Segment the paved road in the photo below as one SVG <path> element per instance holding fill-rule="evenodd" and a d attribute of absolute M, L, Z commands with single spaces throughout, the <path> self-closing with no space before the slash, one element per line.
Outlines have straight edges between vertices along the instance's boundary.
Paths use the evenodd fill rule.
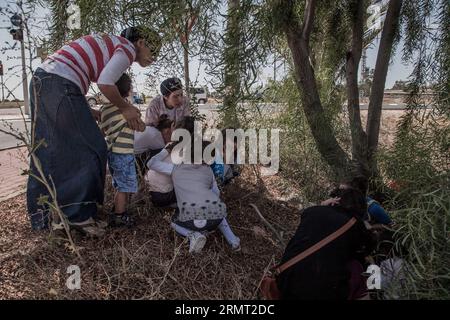
<path fill-rule="evenodd" d="M 0 109 L 0 130 L 5 130 L 11 133 L 11 129 L 7 124 L 7 123 L 11 124 L 13 129 L 23 133 L 25 132 L 25 123 L 21 118 L 20 111 L 16 108 L 10 108 L 6 109 Z M 0 132 L 0 150 L 16 147 L 23 144 L 13 137 L 2 132 Z M 202 104 L 198 106 L 200 113 L 210 116 L 219 110 L 223 106 L 220 104 Z M 270 103 L 258 103 L 257 105 L 261 111 L 268 111 L 272 112 L 275 110 L 279 110 L 282 108 L 282 104 Z M 384 110 L 401 110 L 405 108 L 405 104 L 386 104 L 382 106 Z M 148 105 L 139 105 L 143 118 L 145 115 L 145 110 Z M 254 107 L 256 105 L 252 103 L 244 103 L 240 105 L 245 108 L 250 106 Z M 368 106 L 367 104 L 361 104 L 361 110 L 367 110 Z M 30 123 L 28 119 L 27 123 L 27 127 L 30 128 Z"/>
<path fill-rule="evenodd" d="M 399 104 L 395 103 L 392 103 L 388 104 L 383 104 L 382 110 L 401 110 L 405 109 L 406 105 L 406 104 L 401 103 Z M 368 108 L 368 104 L 360 104 L 360 109 L 363 110 L 367 110 Z"/>

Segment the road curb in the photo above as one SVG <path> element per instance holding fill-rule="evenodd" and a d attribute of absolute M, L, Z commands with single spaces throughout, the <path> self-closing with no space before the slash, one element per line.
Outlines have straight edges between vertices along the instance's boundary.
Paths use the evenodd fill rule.
<path fill-rule="evenodd" d="M 22 186 L 24 187 L 20 190 L 15 191 L 5 196 L 0 197 L 0 203 L 6 201 L 10 199 L 18 196 L 25 193 L 26 191 L 26 186 Z"/>

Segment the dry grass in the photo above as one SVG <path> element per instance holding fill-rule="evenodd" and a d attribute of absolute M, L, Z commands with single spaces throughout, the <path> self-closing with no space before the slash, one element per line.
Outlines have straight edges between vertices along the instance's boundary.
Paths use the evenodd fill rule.
<path fill-rule="evenodd" d="M 56 239 L 45 232 L 31 232 L 27 216 L 25 194 L 0 203 L 0 292 L 0 299 L 239 299 L 253 299 L 258 297 L 258 287 L 265 270 L 281 257 L 282 251 L 274 235 L 261 221 L 249 203 L 255 204 L 270 223 L 278 230 L 284 230 L 284 240 L 288 239 L 299 223 L 299 209 L 310 204 L 302 200 L 300 193 L 292 184 L 278 176 L 257 178 L 252 168 L 247 166 L 241 176 L 228 186 L 222 195 L 229 209 L 228 219 L 234 231 L 241 239 L 242 252 L 232 253 L 219 231 L 210 235 L 201 255 L 193 256 L 188 253 L 188 244 L 169 227 L 171 212 L 153 208 L 149 201 L 137 206 L 133 210 L 137 217 L 138 225 L 132 229 L 110 230 L 102 239 L 89 239 L 76 235 L 75 240 L 85 263 L 79 261 L 66 242 Z M 386 146 L 392 145 L 397 122 L 404 111 L 384 110 L 382 116 L 380 143 Z M 68 266 L 74 264 L 81 267 L 81 290 L 67 290 L 65 283 L 69 275 L 66 271 Z M 108 180 L 107 189 L 106 210 L 110 209 L 112 190 Z M 366 121 L 367 111 L 362 111 L 363 125 Z"/>
<path fill-rule="evenodd" d="M 403 110 L 383 110 L 381 117 L 380 129 L 379 140 L 381 146 L 386 147 L 392 147 L 395 138 L 395 134 L 397 130 L 397 125 L 400 118 L 406 112 Z M 367 119 L 367 110 L 361 110 L 361 114 L 362 122 L 364 128 L 366 127 Z"/>
<path fill-rule="evenodd" d="M 85 262 L 80 263 L 67 245 L 44 232 L 31 232 L 27 218 L 24 194 L 0 204 L 0 247 L 0 299 L 216 299 L 257 299 L 259 283 L 264 272 L 282 253 L 274 237 L 249 205 L 255 203 L 266 218 L 275 225 L 287 226 L 286 240 L 298 224 L 300 203 L 296 190 L 287 189 L 280 177 L 263 178 L 263 186 L 259 185 L 253 171 L 246 167 L 241 177 L 228 186 L 223 197 L 229 209 L 229 221 L 236 234 L 241 238 L 242 251 L 233 254 L 220 232 L 211 234 L 201 255 L 189 255 L 187 242 L 172 231 L 169 224 L 171 212 L 155 209 L 148 203 L 137 206 L 134 210 L 139 225 L 132 229 L 110 230 L 102 239 L 88 239 L 76 235 L 75 241 Z M 81 269 L 81 290 L 71 291 L 65 287 L 67 266 L 77 264 Z M 106 203 L 110 202 L 110 191 Z"/>

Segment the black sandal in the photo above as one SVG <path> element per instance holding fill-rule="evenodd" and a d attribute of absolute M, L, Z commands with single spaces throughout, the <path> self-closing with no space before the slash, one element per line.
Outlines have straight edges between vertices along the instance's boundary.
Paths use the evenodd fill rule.
<path fill-rule="evenodd" d="M 110 213 L 109 216 L 109 226 L 114 227 L 126 227 L 130 228 L 134 226 L 135 224 L 134 218 L 126 212 L 120 214 L 114 213 Z"/>

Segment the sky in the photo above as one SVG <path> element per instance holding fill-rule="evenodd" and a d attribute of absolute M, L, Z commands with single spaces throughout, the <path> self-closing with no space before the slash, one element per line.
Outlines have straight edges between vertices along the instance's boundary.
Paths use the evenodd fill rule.
<path fill-rule="evenodd" d="M 20 66 L 21 62 L 20 57 L 20 50 L 12 51 L 0 52 L 0 59 L 3 64 L 5 86 L 12 90 L 15 96 L 19 99 L 23 99 L 23 92 Z M 401 55 L 402 43 L 400 43 L 389 67 L 386 84 L 387 89 L 392 87 L 396 80 L 407 80 L 412 70 L 411 65 L 404 65 L 401 60 Z M 136 75 L 135 82 L 136 91 L 148 94 L 155 95 L 157 91 L 149 92 L 144 91 L 146 78 L 145 73 L 153 73 L 152 67 L 144 69 L 140 67 L 135 63 L 132 67 L 132 72 Z M 194 58 L 190 62 L 190 79 L 198 79 L 198 86 L 207 86 L 211 90 L 209 83 L 209 79 L 202 66 L 199 71 L 199 60 Z M 12 26 L 8 17 L 4 15 L 0 15 L 0 48 L 7 47 L 14 43 L 8 29 Z M 375 41 L 373 46 L 367 50 L 367 64 L 369 68 L 374 68 L 378 49 L 378 41 Z M 265 84 L 269 79 L 273 78 L 273 65 L 269 65 L 261 71 L 260 84 Z M 33 29 L 32 32 L 44 35 L 48 33 L 48 29 L 43 25 Z M 36 14 L 39 19 L 46 19 L 48 22 L 48 11 L 41 9 Z M 277 80 L 283 73 L 283 67 L 277 68 Z M 33 64 L 33 68 L 39 67 L 40 62 L 38 58 Z M 0 0 L 0 7 L 4 7 L 7 0 Z M 173 75 L 183 79 L 183 74 Z M 7 70 L 13 66 L 17 67 L 13 70 Z M 20 48 L 18 41 L 15 47 Z M 5 88 L 5 99 L 8 91 Z M 28 75 L 28 82 L 30 79 L 30 75 Z M 10 95 L 9 100 L 13 99 Z M 28 53 L 26 53 L 27 58 L 28 60 Z"/>

